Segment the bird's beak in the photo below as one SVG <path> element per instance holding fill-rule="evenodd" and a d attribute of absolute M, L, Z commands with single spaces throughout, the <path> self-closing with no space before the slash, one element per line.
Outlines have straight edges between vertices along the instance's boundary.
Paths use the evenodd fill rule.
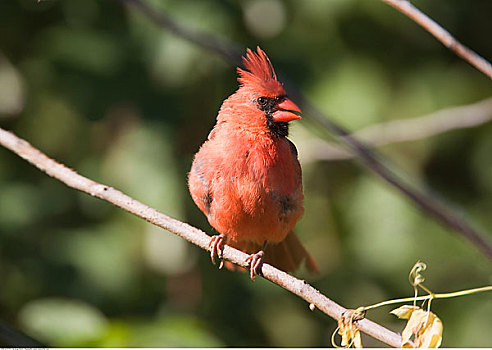
<path fill-rule="evenodd" d="M 300 115 L 301 111 L 297 105 L 289 99 L 285 99 L 277 105 L 278 109 L 277 111 L 273 113 L 272 117 L 275 122 L 287 122 L 303 118 Z"/>

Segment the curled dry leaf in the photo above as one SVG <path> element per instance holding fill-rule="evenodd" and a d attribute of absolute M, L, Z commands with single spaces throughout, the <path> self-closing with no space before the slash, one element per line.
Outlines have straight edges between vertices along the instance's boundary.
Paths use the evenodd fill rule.
<path fill-rule="evenodd" d="M 347 310 L 338 321 L 338 334 L 342 336 L 341 347 L 347 348 L 353 345 L 356 348 L 362 348 L 361 336 L 359 330 L 356 325 L 356 322 L 364 318 L 364 312 L 357 310 Z"/>
<path fill-rule="evenodd" d="M 402 319 L 409 319 L 406 326 L 402 333 L 402 347 L 406 348 L 410 347 L 419 348 L 436 348 L 440 346 L 442 339 L 443 326 L 441 320 L 432 312 L 423 310 L 418 307 L 410 305 L 406 305 L 391 311 L 391 313 Z"/>
<path fill-rule="evenodd" d="M 412 313 L 417 309 L 419 309 L 420 308 L 412 305 L 404 305 L 400 307 L 391 311 L 390 313 L 396 315 L 398 318 L 403 319 L 409 319 Z"/>

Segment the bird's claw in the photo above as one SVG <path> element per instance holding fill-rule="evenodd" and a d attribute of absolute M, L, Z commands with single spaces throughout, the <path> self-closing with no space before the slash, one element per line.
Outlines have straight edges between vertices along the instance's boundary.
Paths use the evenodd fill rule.
<path fill-rule="evenodd" d="M 212 236 L 211 240 L 208 246 L 210 250 L 210 254 L 212 263 L 215 264 L 215 255 L 218 255 L 217 256 L 221 261 L 219 265 L 220 270 L 223 266 L 223 258 L 224 240 L 224 236 L 222 235 L 214 235 L 216 236 Z"/>
<path fill-rule="evenodd" d="M 262 266 L 263 262 L 264 252 L 265 251 L 261 250 L 255 254 L 251 254 L 245 261 L 245 263 L 249 263 L 250 271 L 250 277 L 253 282 L 255 278 L 258 275 L 262 275 Z"/>

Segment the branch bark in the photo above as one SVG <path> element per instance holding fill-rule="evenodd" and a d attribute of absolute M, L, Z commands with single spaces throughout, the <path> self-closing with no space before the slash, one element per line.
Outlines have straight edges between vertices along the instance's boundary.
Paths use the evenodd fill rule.
<path fill-rule="evenodd" d="M 453 130 L 475 127 L 486 123 L 492 121 L 492 97 L 472 104 L 444 109 L 425 115 L 419 117 L 400 120 L 394 120 L 378 124 L 374 124 L 364 128 L 352 134 L 353 137 L 361 140 L 374 147 L 403 142 L 419 140 L 444 133 Z M 353 153 L 339 147 L 336 143 L 328 142 L 322 139 L 315 138 L 299 144 L 299 147 L 304 149 L 301 160 L 307 162 L 321 160 L 327 161 L 349 159 L 354 157 Z"/>
<path fill-rule="evenodd" d="M 450 33 L 429 17 L 414 6 L 407 0 L 381 0 L 384 2 L 395 8 L 421 26 L 438 40 L 446 47 L 485 75 L 492 79 L 492 67 L 491 63 L 455 39 Z"/>
<path fill-rule="evenodd" d="M 0 128 L 0 144 L 38 168 L 45 173 L 70 187 L 110 203 L 155 225 L 173 233 L 181 237 L 205 250 L 210 250 L 209 245 L 211 237 L 204 232 L 188 224 L 170 217 L 138 201 L 111 187 L 98 183 L 79 174 L 75 171 L 50 158 L 27 142 L 12 133 Z M 262 268 L 262 273 L 264 278 L 297 295 L 309 303 L 314 305 L 323 312 L 337 321 L 346 309 L 325 296 L 309 284 L 265 263 Z M 393 347 L 401 347 L 401 336 L 367 319 L 358 322 L 358 326 L 361 331 Z M 245 260 L 249 255 L 226 245 L 224 249 L 224 258 L 246 268 Z"/>

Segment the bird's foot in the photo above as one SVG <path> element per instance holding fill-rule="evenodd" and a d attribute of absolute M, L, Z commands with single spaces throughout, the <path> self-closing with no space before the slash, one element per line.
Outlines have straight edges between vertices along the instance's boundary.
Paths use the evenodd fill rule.
<path fill-rule="evenodd" d="M 223 252 L 225 241 L 224 243 L 225 236 L 221 234 L 219 235 L 212 236 L 211 240 L 208 247 L 210 248 L 210 253 L 211 259 L 213 264 L 215 264 L 215 254 L 221 261 L 219 267 L 220 270 L 223 266 Z"/>
<path fill-rule="evenodd" d="M 255 278 L 255 277 L 262 274 L 262 266 L 263 262 L 264 252 L 265 251 L 261 250 L 255 254 L 251 254 L 245 261 L 245 263 L 249 263 L 250 271 L 250 277 L 253 282 Z"/>

